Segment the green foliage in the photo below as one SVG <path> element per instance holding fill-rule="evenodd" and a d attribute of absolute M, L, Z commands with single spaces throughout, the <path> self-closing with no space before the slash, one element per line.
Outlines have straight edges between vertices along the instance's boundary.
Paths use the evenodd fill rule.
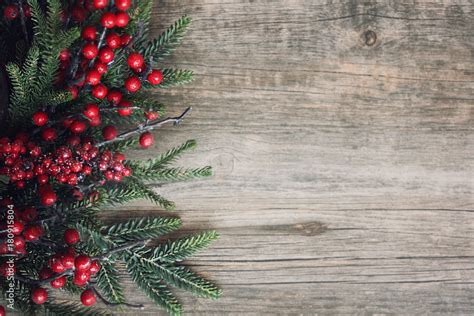
<path fill-rule="evenodd" d="M 163 76 L 163 80 L 157 87 L 161 88 L 165 88 L 179 85 L 183 85 L 192 82 L 194 78 L 194 74 L 193 71 L 189 70 L 175 69 L 164 69 L 162 70 Z"/>
<path fill-rule="evenodd" d="M 171 54 L 171 53 L 179 44 L 191 22 L 191 18 L 184 16 L 178 20 L 157 38 L 151 41 L 140 50 L 145 59 L 156 63 L 165 57 Z"/>
<path fill-rule="evenodd" d="M 47 302 L 41 306 L 37 314 L 39 315 L 52 316 L 68 316 L 72 315 L 79 316 L 102 316 L 111 315 L 113 314 L 107 311 L 91 307 L 86 307 L 79 303 L 67 301 L 54 301 L 52 302 Z"/>
<path fill-rule="evenodd" d="M 96 277 L 96 284 L 102 294 L 109 302 L 116 303 L 125 303 L 125 298 L 122 286 L 121 287 L 118 271 L 113 263 L 107 262 L 102 262 L 102 266 Z"/>
<path fill-rule="evenodd" d="M 210 243 L 215 240 L 219 237 L 218 233 L 214 231 L 208 231 L 210 232 L 205 232 L 195 235 L 188 236 L 174 241 L 169 241 L 160 245 L 154 249 L 151 259 L 155 262 L 159 261 L 164 262 L 178 262 L 186 259 L 192 256 L 197 252 L 202 250 L 209 246 Z"/>
<path fill-rule="evenodd" d="M 113 225 L 103 231 L 106 235 L 118 242 L 124 242 L 134 240 L 144 240 L 152 238 L 156 238 L 176 230 L 179 229 L 182 223 L 179 218 L 172 218 L 157 217 L 153 218 L 147 218 L 133 219 L 126 222 Z"/>

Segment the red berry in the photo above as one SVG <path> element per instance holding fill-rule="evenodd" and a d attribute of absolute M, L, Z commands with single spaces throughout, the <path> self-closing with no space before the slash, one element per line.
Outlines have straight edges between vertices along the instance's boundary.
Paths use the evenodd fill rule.
<path fill-rule="evenodd" d="M 128 91 L 132 93 L 137 91 L 140 89 L 141 85 L 140 80 L 139 78 L 135 76 L 131 76 L 125 80 L 125 87 Z"/>
<path fill-rule="evenodd" d="M 92 43 L 87 43 L 89 44 L 85 44 L 82 50 L 82 52 L 83 56 L 87 59 L 93 59 L 97 56 L 98 52 L 97 46 L 96 45 Z"/>
<path fill-rule="evenodd" d="M 29 17 L 27 18 L 31 17 L 31 7 L 28 5 L 24 5 L 23 8 L 25 17 Z"/>
<path fill-rule="evenodd" d="M 87 306 L 91 306 L 95 304 L 96 300 L 96 299 L 95 295 L 93 291 L 89 289 L 86 289 L 81 295 L 81 301 L 83 305 Z"/>
<path fill-rule="evenodd" d="M 52 189 L 48 189 L 40 193 L 40 201 L 43 206 L 47 206 L 48 207 L 53 205 L 57 201 L 57 197 L 55 193 Z"/>
<path fill-rule="evenodd" d="M 97 60 L 92 68 L 98 71 L 101 75 L 106 73 L 108 69 L 107 65 L 102 62 L 99 60 Z"/>
<path fill-rule="evenodd" d="M 11 232 L 15 235 L 20 235 L 24 229 L 24 224 L 22 222 L 18 221 L 15 220 L 11 226 Z"/>
<path fill-rule="evenodd" d="M 86 123 L 82 121 L 78 121 L 76 120 L 71 124 L 69 128 L 72 133 L 75 134 L 80 134 L 84 132 L 87 128 L 87 124 Z"/>
<path fill-rule="evenodd" d="M 127 62 L 130 68 L 134 69 L 141 68 L 144 64 L 144 60 L 143 56 L 140 53 L 134 52 L 130 54 L 127 59 Z"/>
<path fill-rule="evenodd" d="M 105 12 L 102 16 L 100 20 L 102 26 L 109 29 L 114 27 L 116 23 L 116 17 L 113 13 L 109 12 Z"/>
<path fill-rule="evenodd" d="M 6 278 L 11 275 L 15 275 L 16 273 L 16 267 L 15 265 L 8 262 L 5 262 L 0 265 L 0 275 L 1 275 Z"/>
<path fill-rule="evenodd" d="M 67 49 L 65 49 L 60 52 L 59 59 L 62 61 L 68 61 L 70 57 L 70 51 Z"/>
<path fill-rule="evenodd" d="M 98 260 L 93 260 L 95 261 L 92 261 L 91 265 L 90 270 L 89 270 L 92 275 L 94 275 L 100 271 L 101 267 L 100 262 L 99 264 Z"/>
<path fill-rule="evenodd" d="M 36 240 L 43 234 L 43 230 L 41 226 L 37 225 L 32 225 L 27 227 L 26 227 L 23 232 L 23 237 L 28 241 L 32 241 Z"/>
<path fill-rule="evenodd" d="M 100 116 L 99 116 L 95 118 L 90 120 L 89 122 L 90 126 L 95 127 L 100 126 L 102 123 Z"/>
<path fill-rule="evenodd" d="M 77 87 L 73 86 L 71 87 L 67 87 L 66 90 L 68 90 L 71 94 L 71 96 L 73 100 L 77 98 L 78 94 L 78 90 Z"/>
<path fill-rule="evenodd" d="M 62 259 L 59 255 L 56 255 L 49 260 L 49 265 L 52 271 L 56 273 L 61 273 L 65 271 L 66 269 L 63 264 Z"/>
<path fill-rule="evenodd" d="M 89 256 L 83 254 L 78 256 L 75 259 L 75 268 L 80 271 L 88 271 L 91 265 L 91 260 Z"/>
<path fill-rule="evenodd" d="M 121 46 L 121 39 L 119 35 L 116 33 L 111 33 L 106 36 L 105 41 L 108 47 L 115 49 Z"/>
<path fill-rule="evenodd" d="M 145 117 L 149 120 L 155 120 L 159 117 L 159 113 L 157 112 L 149 111 L 151 112 L 145 112 Z"/>
<path fill-rule="evenodd" d="M 84 110 L 83 113 L 87 118 L 92 119 L 98 116 L 100 111 L 99 107 L 95 104 L 94 104 L 91 103 L 86 105 Z"/>
<path fill-rule="evenodd" d="M 129 101 L 123 100 L 117 105 L 120 107 L 117 111 L 120 116 L 128 116 L 132 114 L 133 110 L 131 107 L 132 103 Z"/>
<path fill-rule="evenodd" d="M 97 36 L 97 31 L 95 27 L 93 26 L 85 26 L 82 31 L 82 38 L 85 40 L 91 41 L 95 41 Z"/>
<path fill-rule="evenodd" d="M 92 96 L 99 99 L 104 99 L 107 95 L 108 90 L 106 86 L 102 84 L 98 84 L 92 88 Z"/>
<path fill-rule="evenodd" d="M 28 207 L 26 208 L 25 208 L 21 215 L 21 217 L 24 221 L 28 222 L 36 220 L 36 219 L 38 215 L 37 211 L 35 207 Z"/>
<path fill-rule="evenodd" d="M 127 46 L 131 42 L 132 36 L 129 34 L 123 34 L 121 37 L 121 45 L 123 46 Z"/>
<path fill-rule="evenodd" d="M 62 276 L 50 282 L 51 286 L 54 288 L 58 289 L 64 287 L 66 283 L 66 276 Z"/>
<path fill-rule="evenodd" d="M 1 306 L 0 304 L 0 316 L 5 316 L 6 314 L 4 306 Z"/>
<path fill-rule="evenodd" d="M 102 131 L 103 138 L 106 140 L 111 140 L 116 138 L 118 133 L 116 127 L 112 126 L 109 125 L 109 126 L 104 127 Z"/>
<path fill-rule="evenodd" d="M 163 78 L 163 75 L 161 71 L 159 70 L 153 70 L 148 74 L 147 79 L 152 85 L 158 85 L 162 82 Z"/>
<path fill-rule="evenodd" d="M 99 57 L 102 62 L 106 64 L 112 61 L 113 61 L 115 55 L 111 47 L 104 47 L 100 50 L 99 55 Z"/>
<path fill-rule="evenodd" d="M 125 12 L 117 12 L 115 15 L 115 26 L 120 27 L 125 27 L 129 22 L 129 17 L 127 13 Z"/>
<path fill-rule="evenodd" d="M 120 91 L 116 90 L 111 90 L 107 95 L 107 100 L 112 103 L 114 104 L 118 104 L 121 101 L 122 97 L 122 93 Z"/>
<path fill-rule="evenodd" d="M 122 11 L 125 11 L 129 9 L 131 5 L 131 0 L 116 0 L 115 3 L 116 8 Z"/>
<path fill-rule="evenodd" d="M 31 298 L 34 303 L 40 305 L 46 302 L 47 298 L 48 298 L 48 294 L 45 288 L 37 288 L 33 290 L 31 294 Z"/>
<path fill-rule="evenodd" d="M 64 240 L 67 244 L 71 245 L 75 244 L 80 241 L 80 236 L 77 230 L 75 229 L 67 229 L 64 233 Z"/>
<path fill-rule="evenodd" d="M 106 8 L 108 4 L 108 0 L 93 0 L 93 6 L 94 8 L 99 10 L 102 9 Z"/>
<path fill-rule="evenodd" d="M 5 18 L 9 20 L 13 20 L 17 18 L 19 14 L 19 11 L 17 6 L 12 4 L 7 6 L 6 6 L 4 10 L 4 14 Z"/>
<path fill-rule="evenodd" d="M 15 236 L 13 239 L 13 243 L 16 250 L 18 250 L 24 248 L 26 243 L 24 238 L 20 236 Z"/>
<path fill-rule="evenodd" d="M 70 269 L 74 268 L 74 262 L 75 258 L 73 254 L 72 254 L 67 253 L 62 255 L 62 262 L 64 266 L 66 269 Z"/>
<path fill-rule="evenodd" d="M 39 111 L 33 115 L 33 123 L 37 126 L 43 126 L 47 124 L 48 120 L 48 116 L 45 112 Z"/>
<path fill-rule="evenodd" d="M 91 85 L 95 85 L 99 84 L 101 79 L 101 75 L 98 70 L 94 69 L 92 69 L 88 71 L 86 77 L 86 82 Z"/>
<path fill-rule="evenodd" d="M 86 18 L 86 10 L 82 7 L 77 5 L 73 7 L 73 8 L 71 11 L 71 15 L 74 21 L 78 23 L 79 23 L 83 22 Z"/>
<path fill-rule="evenodd" d="M 56 140 L 57 138 L 57 133 L 55 129 L 50 127 L 49 128 L 45 128 L 42 132 L 42 136 L 43 140 L 50 142 Z"/>
<path fill-rule="evenodd" d="M 140 146 L 143 148 L 148 148 L 153 145 L 154 141 L 154 139 L 153 135 L 149 132 L 146 132 L 142 134 L 139 139 Z"/>
<path fill-rule="evenodd" d="M 49 278 L 55 273 L 48 267 L 43 267 L 39 272 L 39 278 L 40 280 L 44 280 Z"/>
<path fill-rule="evenodd" d="M 83 271 L 79 270 L 76 270 L 74 274 L 73 281 L 74 284 L 78 286 L 82 286 L 86 284 L 90 279 L 90 272 L 87 270 Z"/>

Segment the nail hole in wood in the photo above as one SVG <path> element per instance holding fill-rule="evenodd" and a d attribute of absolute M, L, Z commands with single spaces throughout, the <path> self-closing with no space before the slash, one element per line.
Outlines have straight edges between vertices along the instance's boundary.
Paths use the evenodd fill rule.
<path fill-rule="evenodd" d="M 362 36 L 363 38 L 364 43 L 368 46 L 372 46 L 376 43 L 377 39 L 377 36 L 375 32 L 371 30 L 368 30 L 364 32 Z"/>

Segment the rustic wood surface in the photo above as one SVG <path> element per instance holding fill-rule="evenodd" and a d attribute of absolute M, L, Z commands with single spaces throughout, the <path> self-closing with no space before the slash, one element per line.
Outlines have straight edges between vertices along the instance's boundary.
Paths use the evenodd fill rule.
<path fill-rule="evenodd" d="M 215 168 L 215 176 L 208 180 L 172 184 L 156 189 L 177 203 L 178 211 L 174 214 L 184 219 L 186 231 L 217 229 L 223 236 L 212 247 L 188 262 L 197 271 L 213 280 L 224 289 L 223 299 L 216 301 L 194 298 L 179 291 L 187 314 L 231 315 L 297 314 L 415 314 L 474 315 L 474 55 L 474 6 L 471 1 L 441 1 L 199 0 L 167 1 L 156 2 L 152 32 L 157 35 L 183 13 L 190 15 L 195 22 L 183 45 L 169 62 L 195 71 L 198 77 L 192 85 L 159 93 L 157 97 L 169 105 L 170 113 L 179 113 L 185 106 L 193 105 L 193 113 L 180 128 L 168 127 L 157 132 L 157 144 L 152 152 L 135 151 L 133 157 L 149 157 L 191 138 L 198 139 L 199 148 L 179 162 L 183 165 L 200 166 L 209 164 Z M 145 202 L 139 202 L 106 212 L 109 221 L 132 216 L 166 214 Z M 144 315 L 161 315 L 162 311 L 153 305 L 127 281 L 127 292 L 133 301 L 148 304 Z"/>

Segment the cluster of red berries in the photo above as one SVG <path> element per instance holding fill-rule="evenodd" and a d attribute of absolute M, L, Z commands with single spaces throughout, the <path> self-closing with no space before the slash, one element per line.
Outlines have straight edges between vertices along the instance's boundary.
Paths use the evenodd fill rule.
<path fill-rule="evenodd" d="M 39 280 L 45 280 L 55 278 L 49 282 L 52 288 L 59 289 L 65 286 L 68 274 L 72 275 L 72 282 L 79 287 L 85 287 L 88 283 L 93 275 L 97 274 L 101 268 L 101 266 L 98 260 L 94 260 L 85 254 L 77 254 L 74 248 L 68 246 L 64 252 L 53 255 L 49 260 L 48 265 L 39 270 Z M 48 295 L 46 289 L 40 287 L 33 290 L 31 296 L 32 300 L 37 304 L 42 304 L 47 301 Z M 70 246 L 75 244 L 80 241 L 79 233 L 74 229 L 67 229 L 64 234 L 64 241 Z M 96 298 L 92 290 L 86 289 L 81 295 L 81 300 L 84 306 L 91 306 L 96 302 Z M 54 278 L 55 274 L 59 277 Z"/>
<path fill-rule="evenodd" d="M 20 7 L 16 4 L 10 4 L 6 6 L 5 7 L 3 13 L 4 13 L 4 17 L 8 20 L 14 20 L 20 16 Z M 31 17 L 31 8 L 30 6 L 25 4 L 22 8 L 23 8 L 24 15 L 27 19 Z"/>
<path fill-rule="evenodd" d="M 14 221 L 8 225 L 6 219 L 0 223 L 0 230 L 5 233 L 0 234 L 0 239 L 5 240 L 0 243 L 0 254 L 26 254 L 26 243 L 36 241 L 43 235 L 44 231 L 42 226 L 34 223 L 38 217 L 38 213 L 36 207 L 27 207 L 21 210 L 14 209 Z M 4 198 L 0 203 L 0 207 L 4 208 L 8 205 L 12 205 L 13 201 L 9 198 Z M 5 276 L 7 267 L 5 264 L 0 267 L 0 274 Z M 13 236 L 12 243 L 8 244 L 6 239 L 10 232 Z"/>
<path fill-rule="evenodd" d="M 123 179 L 121 178 L 130 176 L 132 172 L 131 169 L 123 164 L 125 157 L 122 153 L 117 152 L 113 154 L 109 150 L 103 152 L 100 158 L 98 165 L 100 171 L 102 171 L 106 179 L 106 180 L 119 182 Z"/>

